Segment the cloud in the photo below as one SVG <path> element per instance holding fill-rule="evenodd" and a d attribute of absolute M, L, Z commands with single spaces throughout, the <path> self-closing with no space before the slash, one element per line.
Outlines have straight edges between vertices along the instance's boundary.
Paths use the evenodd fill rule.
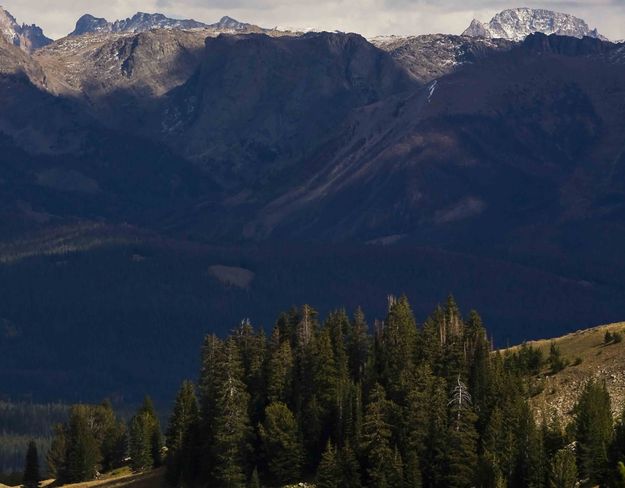
<path fill-rule="evenodd" d="M 130 16 L 138 11 L 163 13 L 178 18 L 192 18 L 209 23 L 217 21 L 222 15 L 229 15 L 238 19 L 268 27 L 314 28 L 358 32 L 368 36 L 383 34 L 419 34 L 436 32 L 459 33 L 466 28 L 472 19 L 488 20 L 498 11 L 520 5 L 500 0 L 111 0 L 104 2 L 97 0 L 4 0 L 4 6 L 16 16 L 20 22 L 35 23 L 43 27 L 48 35 L 55 38 L 62 37 L 72 30 L 76 21 L 82 14 L 87 13 L 113 20 Z M 625 38 L 625 1 L 618 0 L 522 0 L 523 6 L 551 9 L 571 13 L 583 18 L 605 35 L 613 39 Z"/>

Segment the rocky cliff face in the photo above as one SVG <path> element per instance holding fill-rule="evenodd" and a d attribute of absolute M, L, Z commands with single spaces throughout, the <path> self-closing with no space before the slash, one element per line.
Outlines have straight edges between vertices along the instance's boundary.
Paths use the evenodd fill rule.
<path fill-rule="evenodd" d="M 13 16 L 7 11 L 0 7 L 0 35 L 8 42 L 20 48 L 25 51 L 30 53 L 54 42 L 45 36 L 41 28 L 35 25 L 18 24 Z"/>
<path fill-rule="evenodd" d="M 380 37 L 372 39 L 372 43 L 381 49 L 388 52 L 399 64 L 403 66 L 420 82 L 427 83 L 487 57 L 494 53 L 509 50 L 514 46 L 514 42 L 503 39 L 478 38 L 465 36 L 457 36 L 441 34 L 405 37 L 396 36 Z"/>
<path fill-rule="evenodd" d="M 523 8 L 504 10 L 496 15 L 487 23 L 483 23 L 478 20 L 473 20 L 470 27 L 462 34 L 466 36 L 490 38 L 498 38 L 516 41 L 520 41 L 529 35 L 534 33 L 553 34 L 580 38 L 585 37 L 605 38 L 598 33 L 596 29 L 591 29 L 585 21 L 571 15 L 547 10 Z"/>

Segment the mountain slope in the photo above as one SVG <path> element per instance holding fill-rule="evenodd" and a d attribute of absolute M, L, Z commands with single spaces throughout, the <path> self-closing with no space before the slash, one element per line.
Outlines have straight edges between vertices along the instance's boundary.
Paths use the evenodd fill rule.
<path fill-rule="evenodd" d="M 595 28 L 591 30 L 585 21 L 571 15 L 547 10 L 524 8 L 518 8 L 503 11 L 497 14 L 486 24 L 474 19 L 469 27 L 464 31 L 463 36 L 507 39 L 514 41 L 521 41 L 530 34 L 539 33 L 550 35 L 557 35 L 581 38 L 585 36 L 604 39 Z"/>
<path fill-rule="evenodd" d="M 318 33 L 294 37 L 273 38 L 264 35 L 208 37 L 201 65 L 189 81 L 169 94 L 151 130 L 228 187 L 246 185 L 282 171 L 295 164 L 330 137 L 352 110 L 418 86 L 387 54 L 377 49 L 358 35 Z"/>
<path fill-rule="evenodd" d="M 584 384 L 591 379 L 597 379 L 605 381 L 612 400 L 612 410 L 615 418 L 622 413 L 625 406 L 625 342 L 605 342 L 606 333 L 625 335 L 625 323 L 616 323 L 577 331 L 558 338 L 527 342 L 527 345 L 540 350 L 546 359 L 549 355 L 551 344 L 555 344 L 559 349 L 563 358 L 569 365 L 563 370 L 554 374 L 546 367 L 535 381 L 535 389 L 540 392 L 532 399 L 538 415 L 550 418 L 558 418 L 561 423 L 565 419 L 570 419 L 579 394 L 583 389 Z M 510 351 L 519 350 L 517 346 Z"/>

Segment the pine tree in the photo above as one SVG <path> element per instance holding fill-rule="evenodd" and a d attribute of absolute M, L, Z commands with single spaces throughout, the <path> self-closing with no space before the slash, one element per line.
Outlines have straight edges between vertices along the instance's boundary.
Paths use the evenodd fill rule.
<path fill-rule="evenodd" d="M 281 402 L 289 404 L 292 398 L 292 380 L 294 364 L 294 360 L 290 342 L 281 340 L 280 332 L 277 327 L 272 334 L 268 368 L 267 391 L 267 397 L 270 402 Z"/>
<path fill-rule="evenodd" d="M 577 485 L 577 470 L 575 454 L 570 449 L 562 449 L 557 451 L 553 459 L 550 467 L 549 488 L 575 488 Z"/>
<path fill-rule="evenodd" d="M 183 480 L 188 482 L 198 476 L 196 463 L 198 458 L 197 431 L 199 424 L 199 409 L 193 382 L 185 381 L 179 390 L 166 434 L 167 458 L 167 478 L 174 485 Z"/>
<path fill-rule="evenodd" d="M 338 461 L 340 476 L 340 481 L 339 486 L 342 488 L 362 488 L 360 465 L 355 453 L 348 442 L 338 451 Z"/>
<path fill-rule="evenodd" d="M 100 447 L 102 458 L 101 462 L 103 471 L 106 472 L 121 466 L 126 455 L 126 429 L 123 422 L 118 421 L 110 401 L 106 401 L 94 408 L 94 420 L 93 425 L 95 430 L 94 434 Z"/>
<path fill-rule="evenodd" d="M 339 468 L 336 449 L 329 440 L 327 446 L 323 454 L 317 471 L 316 484 L 316 488 L 343 488 L 341 484 L 341 474 Z"/>
<path fill-rule="evenodd" d="M 36 443 L 32 440 L 28 446 L 25 463 L 25 468 L 23 478 L 23 482 L 24 488 L 39 488 L 41 479 L 39 465 L 39 457 Z"/>
<path fill-rule="evenodd" d="M 596 484 L 602 484 L 607 480 L 609 473 L 608 455 L 613 435 L 613 423 L 610 398 L 605 383 L 591 381 L 585 387 L 575 408 L 575 424 L 577 444 L 577 453 L 578 465 L 581 476 Z"/>
<path fill-rule="evenodd" d="M 465 384 L 458 378 L 450 400 L 450 415 L 448 435 L 448 443 L 447 462 L 448 470 L 446 478 L 448 488 L 462 488 L 472 486 L 476 479 L 477 453 L 477 443 L 478 437 L 475 428 L 476 416 L 472 407 L 470 394 Z"/>
<path fill-rule="evenodd" d="M 392 400 L 399 402 L 403 399 L 413 380 L 414 369 L 416 358 L 417 337 L 418 333 L 415 320 L 407 299 L 404 295 L 398 300 L 391 298 L 387 317 L 384 323 L 381 357 L 382 375 L 386 383 L 389 395 Z"/>
<path fill-rule="evenodd" d="M 213 457 L 215 461 L 212 475 L 216 485 L 226 488 L 244 488 L 247 480 L 247 463 L 250 453 L 250 442 L 251 430 L 249 424 L 249 397 L 243 381 L 243 369 L 241 363 L 240 354 L 235 340 L 229 339 L 225 345 L 218 372 L 215 391 L 216 395 L 213 446 Z"/>
<path fill-rule="evenodd" d="M 201 352 L 201 368 L 198 386 L 200 410 L 199 441 L 199 458 L 197 462 L 201 468 L 198 482 L 208 483 L 211 479 L 215 462 L 213 447 L 214 442 L 216 415 L 217 405 L 216 407 L 218 379 L 221 372 L 224 343 L 214 335 L 209 335 L 204 340 Z"/>
<path fill-rule="evenodd" d="M 265 420 L 259 429 L 259 433 L 269 472 L 270 478 L 277 483 L 284 484 L 297 481 L 300 477 L 303 460 L 303 454 L 298 427 L 295 417 L 284 403 L 271 403 L 265 411 Z"/>
<path fill-rule="evenodd" d="M 91 480 L 95 477 L 100 458 L 100 454 L 97 442 L 89 425 L 89 413 L 87 407 L 79 404 L 71 409 L 67 433 L 67 442 L 66 477 L 64 481 L 73 483 Z"/>
<path fill-rule="evenodd" d="M 389 405 L 384 389 L 379 385 L 375 385 L 371 393 L 363 424 L 363 446 L 367 462 L 367 473 L 370 487 L 380 488 L 389 486 L 393 477 L 394 453 L 390 446 L 391 434 L 391 427 L 387 420 Z"/>
<path fill-rule="evenodd" d="M 154 464 L 154 460 L 152 456 L 152 447 L 153 425 L 152 420 L 148 414 L 144 412 L 139 412 L 130 420 L 129 431 L 129 447 L 130 465 L 133 471 L 138 472 L 151 468 Z"/>
<path fill-rule="evenodd" d="M 163 457 L 162 453 L 164 444 L 163 437 L 160 425 L 160 421 L 153 403 L 150 397 L 146 396 L 142 407 L 141 408 L 140 413 L 144 413 L 148 421 L 151 429 L 150 436 L 150 450 L 152 462 L 152 467 L 156 468 L 161 466 L 163 463 Z"/>
<path fill-rule="evenodd" d="M 358 308 L 354 315 L 347 339 L 348 363 L 351 377 L 358 383 L 364 380 L 365 371 L 370 349 L 370 339 L 368 335 L 368 327 L 362 309 Z"/>
<path fill-rule="evenodd" d="M 62 424 L 58 424 L 53 429 L 53 436 L 50 448 L 48 451 L 46 458 L 49 475 L 59 483 L 64 483 L 67 479 L 67 431 L 66 426 Z"/>

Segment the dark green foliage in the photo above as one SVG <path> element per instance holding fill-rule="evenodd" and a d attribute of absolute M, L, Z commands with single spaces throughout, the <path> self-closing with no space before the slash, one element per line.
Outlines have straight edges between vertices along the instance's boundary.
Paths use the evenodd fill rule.
<path fill-rule="evenodd" d="M 609 471 L 608 455 L 613 436 L 613 423 L 610 398 L 605 383 L 590 381 L 585 387 L 575 408 L 575 432 L 577 443 L 577 460 L 580 476 L 587 479 L 596 484 L 604 483 L 608 479 Z"/>
<path fill-rule="evenodd" d="M 93 431 L 90 425 L 90 413 L 88 407 L 80 405 L 72 408 L 67 429 L 67 446 L 65 466 L 65 478 L 62 480 L 69 483 L 74 483 L 94 479 L 97 472 L 97 469 L 101 454 L 100 453 L 98 444 Z"/>
<path fill-rule="evenodd" d="M 368 486 L 377 487 L 394 486 L 390 483 L 398 476 L 395 456 L 390 444 L 392 435 L 391 426 L 388 422 L 391 405 L 386 398 L 386 393 L 381 385 L 375 385 L 371 393 L 363 424 L 363 441 L 362 445 L 367 461 L 368 471 L 367 469 Z"/>
<path fill-rule="evenodd" d="M 550 351 L 549 356 L 547 361 L 550 367 L 550 370 L 552 374 L 558 373 L 567 367 L 568 361 L 563 358 L 562 357 L 560 350 L 556 343 L 552 342 L 550 346 Z"/>
<path fill-rule="evenodd" d="M 323 454 L 317 471 L 316 484 L 317 488 L 342 488 L 341 481 L 341 474 L 336 449 L 329 440 L 327 446 Z"/>
<path fill-rule="evenodd" d="M 129 428 L 129 452 L 131 460 L 131 466 L 134 471 L 141 471 L 162 465 L 162 450 L 163 444 L 159 421 L 153 404 L 150 398 L 146 397 L 142 406 L 131 420 Z"/>
<path fill-rule="evenodd" d="M 197 476 L 199 467 L 197 465 L 199 445 L 198 441 L 199 415 L 199 408 L 193 384 L 189 381 L 184 381 L 177 397 L 166 434 L 167 460 L 167 478 L 172 485 L 188 482 Z"/>
<path fill-rule="evenodd" d="M 30 441 L 26 455 L 24 474 L 23 477 L 23 482 L 24 488 L 39 488 L 41 479 L 38 450 L 35 441 Z"/>
<path fill-rule="evenodd" d="M 69 420 L 64 424 L 58 424 L 54 429 L 54 436 L 49 450 L 46 457 L 49 474 L 62 483 L 87 481 L 94 478 L 97 472 L 121 466 L 126 455 L 126 430 L 124 424 L 118 420 L 109 402 L 96 406 L 86 405 L 75 405 L 70 409 Z"/>
<path fill-rule="evenodd" d="M 577 470 L 575 454 L 569 449 L 562 449 L 557 451 L 551 463 L 549 481 L 549 488 L 575 488 L 577 484 Z"/>
<path fill-rule="evenodd" d="M 248 415 L 250 398 L 243 381 L 244 370 L 241 361 L 240 352 L 235 341 L 231 338 L 226 343 L 222 353 L 221 368 L 217 372 L 215 394 L 216 393 L 212 453 L 215 464 L 211 475 L 219 487 L 234 488 L 245 487 L 247 480 L 247 466 L 250 460 L 251 447 L 250 443 L 252 434 Z"/>
<path fill-rule="evenodd" d="M 183 382 L 176 400 L 167 431 L 167 478 L 172 486 L 241 488 L 282 485 L 316 478 L 318 487 L 355 488 L 499 488 L 526 488 L 568 487 L 577 476 L 567 447 L 576 439 L 580 477 L 619 487 L 619 463 L 625 461 L 625 429 L 620 422 L 614 433 L 606 386 L 589 383 L 577 406 L 575 427 L 564 432 L 557 422 L 536 424 L 529 400 L 544 362 L 540 353 L 527 344 L 510 353 L 493 352 L 480 316 L 473 311 L 465 321 L 452 297 L 418 328 L 407 299 L 390 299 L 386 321 L 376 323 L 374 337 L 369 336 L 361 311 L 351 321 L 343 309 L 332 313 L 320 324 L 312 307 L 294 308 L 278 317 L 269 340 L 246 320 L 225 341 L 208 335 L 202 348 L 197 400 L 192 382 Z M 70 423 L 59 427 L 48 458 L 51 469 L 65 480 L 78 463 L 69 454 L 78 445 L 86 453 L 90 437 L 95 448 L 92 466 L 112 465 L 118 457 L 114 448 L 125 435 L 108 404 L 84 410 L 92 428 Z M 147 399 L 127 427 L 132 468 L 139 471 L 158 466 L 161 451 L 160 430 L 153 404 Z M 551 370 L 566 363 L 553 343 L 548 361 Z"/>
<path fill-rule="evenodd" d="M 279 484 L 284 484 L 297 481 L 301 475 L 301 471 L 303 463 L 303 449 L 296 419 L 286 405 L 282 403 L 271 403 L 265 411 L 265 420 L 259 429 L 259 433 L 270 479 Z"/>

